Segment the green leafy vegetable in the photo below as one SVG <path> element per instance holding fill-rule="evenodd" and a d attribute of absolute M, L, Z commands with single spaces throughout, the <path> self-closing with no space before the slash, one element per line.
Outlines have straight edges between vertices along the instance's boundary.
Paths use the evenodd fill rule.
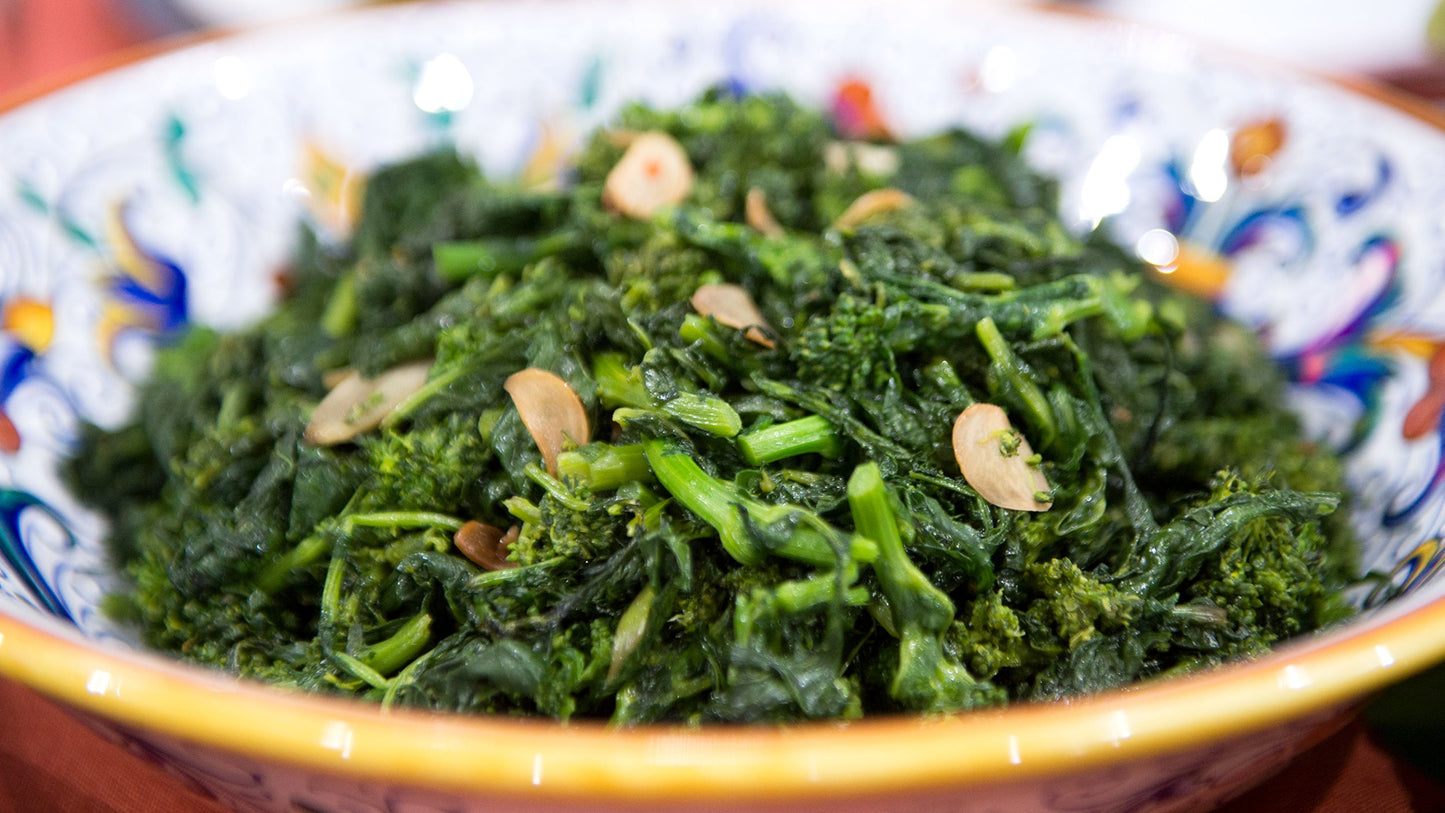
<path fill-rule="evenodd" d="M 1054 218 L 1054 184 L 1028 171 L 1017 155 L 1025 130 L 997 145 L 959 131 L 902 144 L 840 145 L 824 119 L 784 98 L 711 93 L 675 112 L 632 107 L 584 147 L 562 192 L 526 192 L 486 179 L 472 162 L 444 150 L 383 169 L 373 177 L 354 241 L 331 248 L 304 234 L 291 299 L 254 329 L 224 337 L 199 328 L 162 354 L 133 426 L 91 434 L 72 468 L 77 488 L 114 517 L 115 550 L 135 588 L 111 601 L 152 646 L 251 678 L 432 709 L 646 721 L 786 721 L 904 711 L 939 712 L 1085 693 L 1246 656 L 1349 614 L 1339 591 L 1353 578 L 1353 543 L 1342 511 L 1340 463 L 1304 438 L 1282 405 L 1282 381 L 1247 333 L 1149 281 L 1131 258 L 1098 237 L 1075 239 Z M 337 370 L 369 379 L 412 362 L 430 362 L 423 384 L 406 388 L 379 424 L 322 447 L 308 441 L 306 426 Z M 1008 419 L 979 442 L 1030 478 L 1023 512 L 993 505 L 963 478 L 953 437 L 959 414 L 978 404 Z M 635 218 L 615 198 L 648 191 L 647 178 L 611 178 L 635 133 L 652 145 L 680 145 L 691 165 Z M 507 559 L 463 556 L 453 535 L 484 523 Z M 830 226 L 859 196 L 887 188 L 892 202 Z M 509 398 L 508 380 L 521 371 L 548 384 Z M 349 420 L 377 407 L 364 399 L 337 412 Z"/>

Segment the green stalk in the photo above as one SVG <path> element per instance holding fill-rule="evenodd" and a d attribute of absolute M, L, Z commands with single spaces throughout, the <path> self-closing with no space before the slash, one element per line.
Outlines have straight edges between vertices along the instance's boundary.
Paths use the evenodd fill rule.
<path fill-rule="evenodd" d="M 386 713 L 395 704 L 396 698 L 401 689 L 413 683 L 415 675 L 437 651 L 433 649 L 419 656 L 406 665 L 397 676 L 389 681 L 381 701 L 381 710 Z"/>
<path fill-rule="evenodd" d="M 471 577 L 467 583 L 469 588 L 477 590 L 529 577 L 538 571 L 547 569 L 566 561 L 566 557 L 555 557 L 527 565 L 483 572 Z"/>
<path fill-rule="evenodd" d="M 389 686 L 389 681 L 381 674 L 359 659 L 340 651 L 328 652 L 328 657 L 349 674 L 373 687 L 384 691 Z"/>
<path fill-rule="evenodd" d="M 438 276 L 449 282 L 458 282 L 479 276 L 486 277 L 516 272 L 543 258 L 567 251 L 581 243 L 581 236 L 571 231 L 558 231 L 543 237 L 497 237 L 463 241 L 440 242 L 433 245 L 433 259 Z"/>
<path fill-rule="evenodd" d="M 643 409 L 655 407 L 655 401 L 643 383 L 640 368 L 627 366 L 620 355 L 613 353 L 600 353 L 593 358 L 593 376 L 597 386 L 597 397 L 602 404 L 609 407 L 629 407 Z"/>
<path fill-rule="evenodd" d="M 1016 355 L 991 318 L 985 317 L 975 325 L 976 334 L 995 366 L 1022 399 L 1024 408 L 1033 426 L 1040 434 L 1038 438 L 1040 447 L 1047 447 L 1057 435 L 1057 428 L 1051 407 L 1045 395 L 1033 379 L 1022 360 Z"/>
<path fill-rule="evenodd" d="M 293 572 L 316 561 L 331 548 L 334 541 L 321 534 L 314 534 L 304 539 L 294 547 L 282 554 L 259 573 L 256 579 L 256 587 L 266 594 L 272 594 L 284 587 Z"/>
<path fill-rule="evenodd" d="M 655 591 L 651 584 L 647 584 L 639 593 L 620 617 L 614 634 L 609 666 L 606 681 L 610 683 L 616 679 L 626 661 L 634 652 L 646 634 L 647 624 L 655 597 Z"/>
<path fill-rule="evenodd" d="M 825 571 L 807 578 L 783 582 L 774 589 L 774 596 L 779 608 L 790 613 L 797 613 L 830 604 L 838 594 L 839 576 L 835 571 Z M 856 586 L 851 588 L 845 587 L 842 595 L 843 603 L 850 606 L 866 605 L 870 598 L 866 587 Z M 856 580 L 856 573 L 853 579 L 847 579 L 845 583 Z"/>
<path fill-rule="evenodd" d="M 512 516 L 521 522 L 535 524 L 541 522 L 541 509 L 534 503 L 523 496 L 512 496 L 503 501 L 503 505 Z"/>
<path fill-rule="evenodd" d="M 796 506 L 764 503 L 742 494 L 734 485 L 710 477 L 688 454 L 667 451 L 665 441 L 652 440 L 644 443 L 647 459 L 659 483 L 680 503 L 717 530 L 724 548 L 736 561 L 751 565 L 761 563 L 771 554 L 823 567 L 836 566 L 838 557 L 827 535 L 840 533 L 807 510 Z M 871 542 L 854 538 L 849 555 L 857 561 L 870 561 L 876 553 Z M 789 533 L 787 539 L 765 544 L 757 535 Z"/>
<path fill-rule="evenodd" d="M 806 417 L 752 431 L 738 438 L 739 448 L 745 460 L 752 465 L 761 465 L 804 454 L 817 453 L 831 459 L 836 457 L 840 451 L 841 441 L 833 425 L 821 416 L 811 415 Z"/>
<path fill-rule="evenodd" d="M 356 275 L 354 271 L 349 271 L 340 277 L 333 289 L 320 319 L 322 330 L 328 337 L 337 338 L 348 336 L 353 332 L 358 319 L 359 307 L 356 285 Z"/>
<path fill-rule="evenodd" d="M 679 329 L 679 336 L 689 344 L 695 346 L 705 354 L 717 360 L 728 361 L 731 355 L 725 342 L 717 335 L 712 321 L 695 313 L 686 314 Z"/>
<path fill-rule="evenodd" d="M 449 386 L 468 369 L 463 365 L 456 365 L 451 369 L 441 372 L 429 380 L 420 388 L 407 397 L 389 411 L 379 425 L 384 429 L 392 428 L 409 416 L 424 403 Z"/>
<path fill-rule="evenodd" d="M 853 517 L 856 532 L 878 544 L 878 554 L 873 566 L 893 614 L 895 628 L 901 630 L 913 623 L 934 634 L 948 627 L 955 615 L 952 601 L 928 579 L 908 558 L 902 539 L 891 496 L 876 464 L 866 463 L 856 468 L 847 485 L 847 497 Z"/>
<path fill-rule="evenodd" d="M 588 506 L 588 501 L 576 496 L 568 489 L 564 483 L 549 474 L 536 463 L 529 463 L 524 468 L 524 473 L 527 477 L 540 486 L 559 503 L 568 509 L 574 511 L 584 511 Z"/>
<path fill-rule="evenodd" d="M 382 675 L 391 674 L 415 658 L 429 643 L 432 617 L 424 611 L 405 622 L 391 637 L 370 646 L 358 657 L 360 661 Z"/>
<path fill-rule="evenodd" d="M 340 597 L 345 567 L 347 562 L 346 541 L 342 538 L 333 543 L 331 558 L 323 585 L 318 611 L 318 635 L 325 651 L 332 652 L 336 628 L 341 615 Z"/>
<path fill-rule="evenodd" d="M 993 293 L 1011 290 L 1017 288 L 1017 279 L 1011 274 L 1003 272 L 964 272 L 951 276 L 948 280 L 949 284 L 958 289 L 967 292 L 984 292 Z"/>
<path fill-rule="evenodd" d="M 728 438 L 736 436 L 741 429 L 741 419 L 737 412 L 725 401 L 717 397 L 688 392 L 681 392 L 674 398 L 664 403 L 661 408 L 665 413 L 682 422 L 716 436 Z"/>
<path fill-rule="evenodd" d="M 463 525 L 464 521 L 452 516 L 435 512 L 396 510 L 354 514 L 346 518 L 345 522 L 354 527 L 404 528 L 433 527 L 454 532 Z"/>
<path fill-rule="evenodd" d="M 627 483 L 651 479 L 651 469 L 647 462 L 643 448 L 639 443 L 618 446 L 597 442 L 579 449 L 562 452 L 558 457 L 558 476 L 563 480 L 584 485 L 593 491 L 607 491 L 614 490 Z"/>

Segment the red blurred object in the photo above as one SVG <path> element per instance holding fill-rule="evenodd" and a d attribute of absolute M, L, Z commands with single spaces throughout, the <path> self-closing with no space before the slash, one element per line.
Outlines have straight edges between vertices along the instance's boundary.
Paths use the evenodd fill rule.
<path fill-rule="evenodd" d="M 831 116 L 847 138 L 863 140 L 892 140 L 892 134 L 873 96 L 871 87 L 866 81 L 855 78 L 848 78 L 836 89 L 832 102 Z"/>
<path fill-rule="evenodd" d="M 0 0 L 0 95 L 5 95 L 23 85 L 64 74 L 92 60 L 109 55 L 141 41 L 143 34 L 115 0 Z"/>

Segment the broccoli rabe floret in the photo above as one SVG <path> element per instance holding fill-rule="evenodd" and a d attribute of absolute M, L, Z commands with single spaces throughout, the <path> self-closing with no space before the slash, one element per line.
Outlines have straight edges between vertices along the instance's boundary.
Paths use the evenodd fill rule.
<path fill-rule="evenodd" d="M 842 392 L 877 392 L 888 381 L 898 378 L 898 366 L 889 342 L 893 326 L 885 309 L 846 292 L 835 301 L 830 313 L 817 315 L 809 319 L 789 347 L 800 378 Z"/>
<path fill-rule="evenodd" d="M 1001 670 L 1022 667 L 1038 661 L 1037 653 L 1030 645 L 1026 630 L 1014 609 L 1005 603 L 998 592 L 990 591 L 974 600 L 966 618 L 956 619 L 948 630 L 948 646 L 982 679 L 993 679 Z"/>
<path fill-rule="evenodd" d="M 1331 580 L 1329 549 L 1331 544 L 1320 522 L 1295 523 L 1283 516 L 1269 515 L 1252 520 L 1232 534 L 1225 546 L 1202 567 L 1194 582 L 1182 592 L 1181 602 L 1218 608 L 1226 623 L 1220 631 L 1219 658 L 1262 651 L 1277 641 L 1343 617 L 1349 611 Z M 1259 488 L 1237 477 L 1222 477 L 1212 497 L 1218 499 Z"/>
<path fill-rule="evenodd" d="M 580 502 L 570 505 L 551 494 L 545 494 L 534 507 L 536 518 L 522 525 L 519 537 L 510 547 L 509 557 L 520 565 L 528 565 L 556 558 L 574 559 L 583 562 L 591 561 L 612 551 L 636 529 L 631 527 L 635 502 L 616 497 L 578 498 Z"/>
<path fill-rule="evenodd" d="M 369 476 L 363 488 L 362 510 L 389 508 L 436 510 L 444 508 L 453 512 L 480 516 L 490 513 L 483 484 L 476 476 L 477 468 L 487 464 L 493 452 L 477 430 L 475 421 L 457 413 L 433 424 L 408 431 L 364 436 L 358 441 L 368 462 Z"/>
<path fill-rule="evenodd" d="M 1126 628 L 1136 619 L 1144 599 L 1138 595 L 1099 581 L 1080 570 L 1078 566 L 1068 559 L 1056 558 L 1032 563 L 1024 571 L 1022 582 L 1029 595 L 1034 596 L 1026 611 L 1072 648 L 1101 631 L 1111 633 Z"/>

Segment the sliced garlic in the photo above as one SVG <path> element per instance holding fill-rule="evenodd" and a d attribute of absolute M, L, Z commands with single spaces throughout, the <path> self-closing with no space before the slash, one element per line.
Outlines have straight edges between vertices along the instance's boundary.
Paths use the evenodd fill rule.
<path fill-rule="evenodd" d="M 769 238 L 776 238 L 784 235 L 784 229 L 775 218 L 768 207 L 765 194 L 761 188 L 751 187 L 745 197 L 745 205 L 744 210 L 745 222 L 760 233 Z"/>
<path fill-rule="evenodd" d="M 954 424 L 952 440 L 956 458 L 965 480 L 986 501 L 1002 508 L 1024 511 L 1044 511 L 1051 507 L 1052 502 L 1039 500 L 1038 495 L 1048 494 L 1052 489 L 1043 474 L 1031 461 L 1033 451 L 1025 438 L 1013 428 L 1004 410 L 994 404 L 976 403 L 964 409 Z"/>
<path fill-rule="evenodd" d="M 604 182 L 603 201 L 609 207 L 629 217 L 646 220 L 663 207 L 680 203 L 690 194 L 695 178 L 686 151 L 673 137 L 658 131 L 650 131 L 635 135 L 619 161 L 608 174 Z"/>
<path fill-rule="evenodd" d="M 354 368 L 340 368 L 323 372 L 321 376 L 321 383 L 329 390 L 333 389 L 349 376 L 354 374 Z"/>
<path fill-rule="evenodd" d="M 570 444 L 577 446 L 585 445 L 590 439 L 590 428 L 585 409 L 577 395 L 563 379 L 548 371 L 536 368 L 528 368 L 509 376 L 504 385 L 525 425 L 541 453 L 547 472 L 556 476 L 558 455 Z"/>
<path fill-rule="evenodd" d="M 377 427 L 394 408 L 426 385 L 432 361 L 426 360 L 399 365 L 372 379 L 363 378 L 358 371 L 349 371 L 336 383 L 313 411 L 303 435 L 305 442 L 319 446 L 336 445 Z"/>
<path fill-rule="evenodd" d="M 453 540 L 456 547 L 464 556 L 478 566 L 490 571 L 500 570 L 515 567 L 515 563 L 507 559 L 508 547 L 519 537 L 519 527 L 513 526 L 504 533 L 500 528 L 474 520 L 465 523 L 456 532 Z"/>
<path fill-rule="evenodd" d="M 898 210 L 914 205 L 917 201 L 909 195 L 895 188 L 883 188 L 863 193 L 839 215 L 832 225 L 833 230 L 845 230 L 854 228 L 875 215 Z"/>
<path fill-rule="evenodd" d="M 744 337 L 771 350 L 776 347 L 775 341 L 764 331 L 771 330 L 763 316 L 747 291 L 739 285 L 723 283 L 703 285 L 695 291 L 690 301 L 693 307 L 700 315 L 713 318 L 720 324 L 744 331 Z"/>
<path fill-rule="evenodd" d="M 613 146 L 625 149 L 631 145 L 644 131 L 629 129 L 613 129 L 607 130 L 603 133 L 604 139 Z"/>
<path fill-rule="evenodd" d="M 861 173 L 882 177 L 891 176 L 897 172 L 902 162 L 896 148 L 862 141 L 832 141 L 824 145 L 822 156 L 828 170 L 836 174 L 846 174 L 850 168 L 856 167 Z"/>

